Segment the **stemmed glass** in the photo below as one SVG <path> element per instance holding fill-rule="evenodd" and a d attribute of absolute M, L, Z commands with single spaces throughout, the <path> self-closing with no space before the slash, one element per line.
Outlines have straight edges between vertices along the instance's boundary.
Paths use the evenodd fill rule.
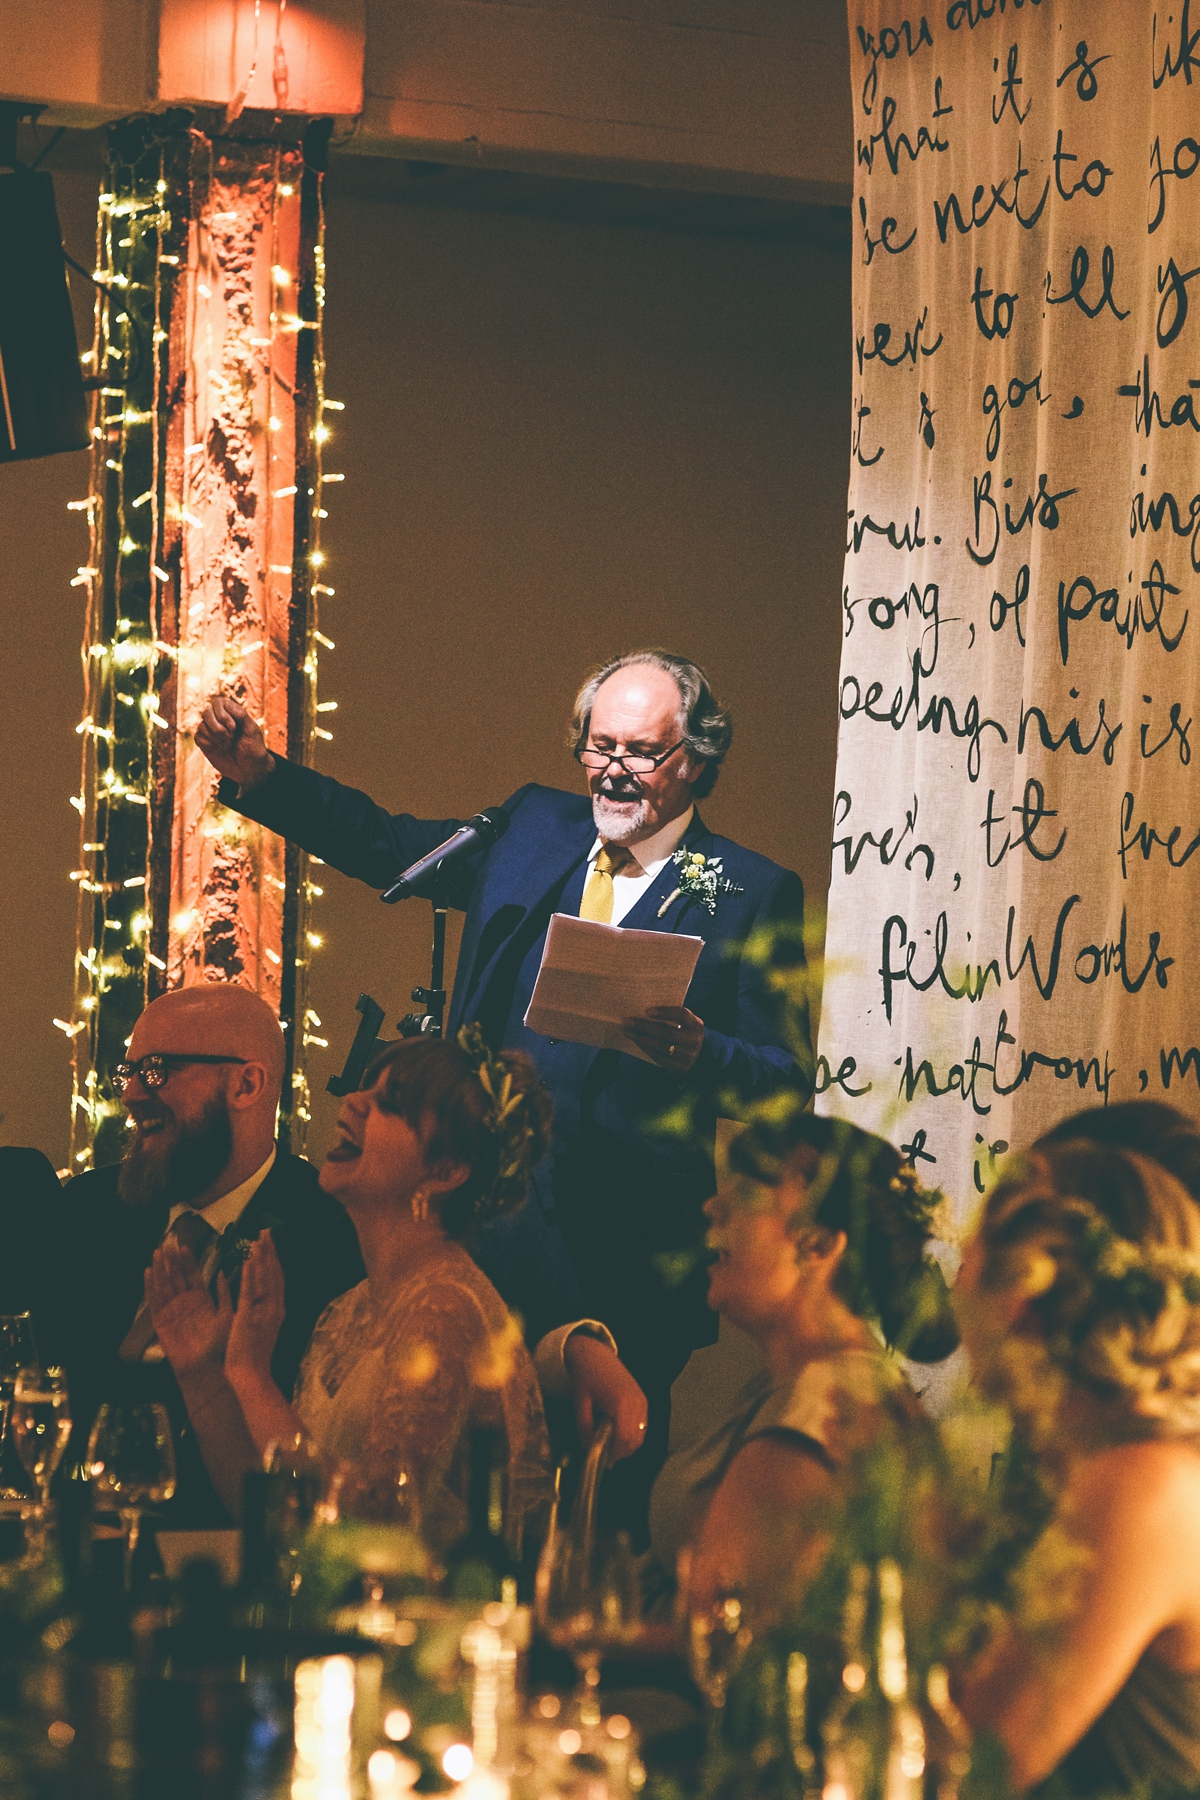
<path fill-rule="evenodd" d="M 690 1670 L 708 1705 L 708 1730 L 710 1746 L 715 1749 L 720 1741 L 722 1716 L 730 1682 L 752 1641 L 752 1634 L 744 1619 L 741 1597 L 733 1589 L 716 1593 L 710 1608 L 690 1610 L 687 1619 L 687 1651 Z"/>
<path fill-rule="evenodd" d="M 114 1495 L 125 1536 L 124 1591 L 131 1592 L 133 1563 L 140 1534 L 142 1513 L 146 1504 L 162 1504 L 175 1494 L 176 1470 L 170 1422 L 166 1408 L 159 1404 L 121 1405 L 107 1402 L 101 1406 L 89 1439 L 86 1461 L 87 1473 L 96 1488 Z"/>
<path fill-rule="evenodd" d="M 640 1596 L 636 1564 L 627 1533 L 587 1533 L 582 1539 L 569 1531 L 554 1531 L 546 1542 L 536 1575 L 535 1614 L 539 1626 L 551 1643 L 573 1656 L 579 1678 L 576 1696 L 581 1724 L 598 1725 L 601 1716 L 596 1694 L 600 1676 L 600 1663 L 606 1650 L 627 1642 L 636 1634 L 640 1613 Z"/>
<path fill-rule="evenodd" d="M 8 1422 L 17 1374 L 24 1367 L 36 1365 L 38 1356 L 29 1312 L 0 1315 L 0 1499 L 23 1499 L 21 1492 L 3 1479 L 4 1450 L 8 1439 Z"/>
<path fill-rule="evenodd" d="M 71 1434 L 72 1423 L 66 1377 L 61 1369 L 26 1366 L 17 1371 L 9 1415 L 14 1444 L 21 1461 L 37 1490 L 37 1515 L 44 1518 L 48 1507 L 50 1486 Z"/>

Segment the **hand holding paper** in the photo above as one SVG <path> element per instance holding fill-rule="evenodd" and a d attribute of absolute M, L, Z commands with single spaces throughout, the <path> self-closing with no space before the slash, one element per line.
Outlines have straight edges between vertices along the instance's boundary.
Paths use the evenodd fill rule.
<path fill-rule="evenodd" d="M 677 1061 L 681 1074 L 692 1065 L 703 1041 L 703 1023 L 682 1005 L 704 941 L 700 937 L 620 928 L 557 913 L 551 919 L 538 977 L 524 1023 L 543 1035 L 601 1047 L 612 1047 L 669 1069 Z M 673 1057 L 668 1054 L 671 1044 L 678 1046 Z"/>
<path fill-rule="evenodd" d="M 639 1049 L 660 1067 L 676 1069 L 681 1074 L 690 1070 L 703 1048 L 705 1028 L 703 1020 L 684 1007 L 660 1007 L 652 1008 L 645 1017 L 624 1021 L 627 1035 Z"/>

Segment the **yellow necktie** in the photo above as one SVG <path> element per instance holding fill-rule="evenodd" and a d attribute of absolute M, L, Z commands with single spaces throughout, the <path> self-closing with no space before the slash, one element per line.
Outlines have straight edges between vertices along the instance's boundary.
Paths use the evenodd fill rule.
<path fill-rule="evenodd" d="M 624 846 L 604 844 L 601 848 L 585 887 L 580 906 L 579 918 L 604 923 L 611 923 L 614 899 L 613 876 L 634 861 L 632 853 Z"/>

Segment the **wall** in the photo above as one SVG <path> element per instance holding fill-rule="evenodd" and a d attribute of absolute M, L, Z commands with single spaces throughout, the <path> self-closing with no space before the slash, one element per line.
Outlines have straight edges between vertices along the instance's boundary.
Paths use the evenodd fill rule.
<path fill-rule="evenodd" d="M 848 39 L 844 0 L 516 0 L 373 0 L 367 9 L 363 113 L 355 128 L 359 145 L 379 153 L 500 161 L 505 168 L 545 169 L 742 194 L 805 193 L 809 199 L 848 203 L 851 168 Z"/>
<path fill-rule="evenodd" d="M 0 0 L 0 96 L 43 103 L 45 124 L 97 126 L 154 102 L 186 100 L 224 107 L 239 94 L 250 108 L 337 113 L 341 130 L 375 156 L 425 158 L 657 185 L 848 204 L 852 170 L 845 0 L 366 0 L 294 0 L 283 14 L 249 0 Z M 277 70 L 274 53 L 277 22 L 283 59 Z"/>
<path fill-rule="evenodd" d="M 563 746 L 564 721 L 581 672 L 620 648 L 652 640 L 683 649 L 706 665 L 739 720 L 732 761 L 703 812 L 713 825 L 798 869 L 818 906 L 828 884 L 849 407 L 848 253 L 831 247 L 505 215 L 427 210 L 334 195 L 329 206 L 328 392 L 347 406 L 326 461 L 348 479 L 327 491 L 330 585 L 321 623 L 338 648 L 322 658 L 322 697 L 339 701 L 321 767 L 390 805 L 433 817 L 470 813 L 530 779 L 570 787 L 576 772 Z M 66 1042 L 49 1021 L 68 1006 L 77 833 L 67 797 L 77 784 L 79 603 L 66 583 L 85 553 L 82 526 L 63 507 L 87 486 L 82 456 L 0 469 L 0 606 L 8 630 L 0 747 L 10 777 L 0 799 L 6 930 L 0 941 L 0 1017 L 11 1052 L 0 1063 L 0 1139 L 66 1153 Z M 377 993 L 394 1025 L 412 984 L 427 977 L 429 911 L 419 902 L 385 910 L 372 893 L 328 871 L 310 999 L 332 1044 L 309 1065 L 316 1090 L 341 1065 L 362 988 Z M 91 241 L 74 176 L 58 178 L 68 247 Z M 334 1105 L 322 1092 L 310 1149 L 318 1156 L 328 1140 Z"/>
<path fill-rule="evenodd" d="M 0 623 L 4 646 L 0 680 L 0 888 L 4 896 L 0 956 L 0 1142 L 37 1145 L 62 1166 L 67 1156 L 70 1078 L 68 1040 L 50 1023 L 54 1017 L 70 1019 L 77 892 L 66 876 L 79 862 L 79 816 L 68 802 L 80 787 L 81 644 L 85 604 L 68 582 L 89 556 L 85 515 L 67 512 L 67 501 L 87 496 L 89 472 L 86 450 L 31 462 L 0 465 Z M 65 247 L 86 268 L 94 266 L 97 178 L 72 170 L 55 174 L 55 190 Z M 80 276 L 72 275 L 72 299 L 80 348 L 91 343 L 92 288 Z"/>

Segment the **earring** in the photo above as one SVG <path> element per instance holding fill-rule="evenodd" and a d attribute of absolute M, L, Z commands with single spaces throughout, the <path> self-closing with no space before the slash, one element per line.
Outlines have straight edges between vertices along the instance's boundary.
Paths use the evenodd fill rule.
<path fill-rule="evenodd" d="M 420 1188 L 414 1192 L 411 1201 L 412 1215 L 415 1222 L 423 1222 L 427 1220 L 429 1215 L 429 1200 L 427 1192 L 424 1188 Z"/>

